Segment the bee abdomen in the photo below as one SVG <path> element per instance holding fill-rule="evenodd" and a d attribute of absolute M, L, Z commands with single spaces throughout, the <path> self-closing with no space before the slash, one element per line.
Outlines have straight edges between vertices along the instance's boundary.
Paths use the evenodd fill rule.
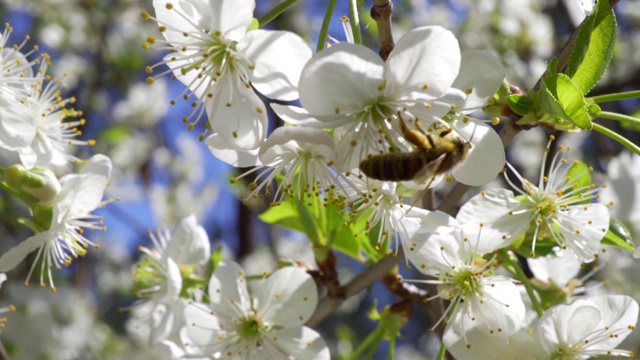
<path fill-rule="evenodd" d="M 427 165 L 428 161 L 427 157 L 421 152 L 415 151 L 408 153 L 404 152 L 386 154 L 380 155 L 376 155 L 366 159 L 361 162 L 359 168 L 367 177 L 383 181 L 408 181 L 413 180 L 416 175 Z"/>

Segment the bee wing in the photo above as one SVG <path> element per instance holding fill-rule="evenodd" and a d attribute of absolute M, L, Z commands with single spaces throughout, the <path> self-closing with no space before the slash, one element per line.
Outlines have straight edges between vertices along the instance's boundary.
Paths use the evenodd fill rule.
<path fill-rule="evenodd" d="M 426 184 L 428 188 L 433 182 L 438 174 L 438 171 L 447 154 L 443 152 L 439 157 L 428 163 L 417 173 L 413 179 L 414 182 L 418 184 Z"/>

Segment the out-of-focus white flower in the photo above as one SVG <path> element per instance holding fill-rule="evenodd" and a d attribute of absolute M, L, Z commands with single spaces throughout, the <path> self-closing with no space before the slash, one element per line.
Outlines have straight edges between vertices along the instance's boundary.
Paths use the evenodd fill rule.
<path fill-rule="evenodd" d="M 167 230 L 150 235 L 154 244 L 154 248 L 140 247 L 141 251 L 146 255 L 137 265 L 134 274 L 134 281 L 136 285 L 136 295 L 153 305 L 147 307 L 148 313 L 146 318 L 150 331 L 150 342 L 163 341 L 171 332 L 180 328 L 184 324 L 181 320 L 185 300 L 178 298 L 182 290 L 183 277 L 195 271 L 197 267 L 206 263 L 210 255 L 210 245 L 208 237 L 204 229 L 196 223 L 196 217 L 192 215 L 183 219 L 172 236 Z"/>
<path fill-rule="evenodd" d="M 466 233 L 472 238 L 481 236 L 480 247 L 496 248 L 508 246 L 512 241 L 529 229 L 530 225 L 535 227 L 533 234 L 532 254 L 535 250 L 535 245 L 538 238 L 552 238 L 564 249 L 568 249 L 582 262 L 590 262 L 597 258 L 600 251 L 600 242 L 609 227 L 609 213 L 606 205 L 585 202 L 595 197 L 596 190 L 593 185 L 575 186 L 579 178 L 588 174 L 580 174 L 573 178 L 567 176 L 568 166 L 563 165 L 568 161 L 564 157 L 570 149 L 561 146 L 552 160 L 548 177 L 541 174 L 538 186 L 523 178 L 512 169 L 523 185 L 523 191 L 511 184 L 523 197 L 522 201 L 517 200 L 511 191 L 502 189 L 483 191 L 464 204 L 457 215 L 457 219 L 462 223 Z M 546 155 L 540 168 L 545 169 Z M 550 141 L 546 151 L 550 151 Z"/>
<path fill-rule="evenodd" d="M 436 325 L 446 320 L 446 326 L 443 337 L 444 346 L 458 359 L 495 359 L 507 345 L 510 336 L 520 329 L 525 317 L 525 308 L 519 290 L 512 279 L 492 274 L 495 269 L 493 259 L 487 260 L 483 258 L 484 253 L 477 252 L 479 239 L 467 236 L 455 219 L 441 212 L 429 212 L 425 214 L 410 212 L 406 217 L 414 217 L 418 222 L 418 226 L 410 229 L 412 247 L 405 252 L 410 262 L 421 272 L 434 278 L 434 280 L 413 280 L 411 281 L 438 284 L 438 296 L 451 302 L 446 317 L 439 319 Z"/>
<path fill-rule="evenodd" d="M 622 222 L 628 229 L 631 233 L 632 237 L 637 240 L 640 235 L 640 157 L 627 152 L 623 152 L 611 160 L 607 168 L 607 175 L 609 179 L 606 186 L 601 193 L 602 202 L 610 204 L 609 210 L 614 218 Z"/>
<path fill-rule="evenodd" d="M 103 348 L 107 330 L 103 325 L 96 322 L 94 316 L 97 310 L 90 305 L 83 294 L 68 286 L 61 285 L 55 293 L 32 287 L 26 287 L 21 284 L 9 284 L 3 291 L 9 301 L 16 305 L 16 311 L 8 314 L 8 326 L 2 333 L 2 342 L 6 349 L 10 349 L 10 357 L 17 360 L 50 359 L 70 360 L 82 358 L 93 358 L 100 357 L 100 352 Z"/>
<path fill-rule="evenodd" d="M 150 85 L 145 83 L 135 83 L 128 91 L 126 99 L 119 102 L 114 106 L 113 114 L 114 120 L 128 125 L 139 126 L 145 128 L 150 128 L 156 125 L 160 119 L 164 116 L 167 111 L 169 106 L 167 101 L 168 95 L 166 79 L 162 78 Z"/>
<path fill-rule="evenodd" d="M 635 328 L 638 318 L 638 303 L 630 297 L 622 295 L 605 295 L 576 300 L 570 304 L 558 305 L 546 311 L 539 321 L 537 334 L 543 347 L 551 359 L 558 359 L 577 360 L 601 356 L 633 357 L 633 352 L 624 350 L 615 349 Z"/>
<path fill-rule="evenodd" d="M 153 67 L 166 63 L 175 76 L 189 88 L 187 95 L 196 95 L 195 109 L 185 120 L 194 117 L 198 120 L 202 113 L 202 106 L 206 107 L 212 130 L 235 149 L 246 150 L 258 148 L 267 135 L 267 115 L 265 105 L 252 88 L 269 98 L 288 101 L 298 98 L 297 87 L 301 69 L 311 56 L 311 48 L 297 35 L 287 31 L 247 30 L 252 20 L 256 0 L 179 0 L 172 2 L 164 0 L 153 0 L 156 18 L 166 41 L 150 40 L 150 42 L 173 50 L 162 62 L 147 69 L 152 72 Z M 150 18 L 149 13 L 143 13 L 143 18 Z"/>
<path fill-rule="evenodd" d="M 318 299 L 316 286 L 310 275 L 300 268 L 286 267 L 276 271 L 260 283 L 253 294 L 249 294 L 245 274 L 238 264 L 231 262 L 222 262 L 212 275 L 208 288 L 209 304 L 195 303 L 189 304 L 185 310 L 187 326 L 181 333 L 186 352 L 192 356 L 197 355 L 213 358 L 222 354 L 226 357 L 237 359 L 302 359 L 321 360 L 330 358 L 329 350 L 318 333 L 311 329 L 303 326 L 315 310 Z M 183 350 L 175 347 L 178 356 L 184 355 Z"/>
<path fill-rule="evenodd" d="M 10 271 L 30 253 L 37 250 L 36 257 L 27 278 L 28 282 L 36 266 L 40 263 L 43 270 L 40 276 L 40 285 L 45 286 L 45 275 L 51 288 L 55 291 L 51 271 L 52 266 L 58 268 L 69 265 L 76 257 L 85 255 L 89 246 L 96 246 L 93 242 L 86 238 L 84 233 L 85 229 L 105 229 L 101 218 L 90 213 L 102 204 L 102 198 L 111 174 L 111 162 L 109 158 L 103 155 L 94 155 L 77 174 L 69 174 L 60 179 L 62 188 L 53 205 L 49 228 L 41 228 L 40 232 L 30 237 L 5 253 L 0 258 L 0 271 Z"/>

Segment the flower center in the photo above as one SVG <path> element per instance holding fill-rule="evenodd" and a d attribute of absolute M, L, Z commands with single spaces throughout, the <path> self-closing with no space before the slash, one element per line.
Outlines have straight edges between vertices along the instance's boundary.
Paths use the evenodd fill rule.
<path fill-rule="evenodd" d="M 238 328 L 238 331 L 242 338 L 247 339 L 253 339 L 259 337 L 263 329 L 263 325 L 261 320 L 256 315 L 252 315 L 242 319 L 240 324 Z"/>

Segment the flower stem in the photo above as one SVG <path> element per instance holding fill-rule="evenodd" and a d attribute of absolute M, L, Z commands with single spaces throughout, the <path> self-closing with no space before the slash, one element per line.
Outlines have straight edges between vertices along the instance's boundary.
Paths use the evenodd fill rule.
<path fill-rule="evenodd" d="M 636 98 L 640 98 L 640 90 L 636 90 L 632 91 L 624 92 L 602 95 L 590 97 L 595 103 L 599 103 L 617 101 L 631 99 Z"/>
<path fill-rule="evenodd" d="M 636 125 L 640 125 L 640 119 L 635 117 L 611 112 L 603 111 L 598 114 L 599 119 L 600 118 L 604 118 L 608 119 L 622 122 L 633 123 Z"/>
<path fill-rule="evenodd" d="M 350 12 L 350 23 L 353 33 L 354 43 L 358 44 L 362 44 L 362 37 L 360 27 L 360 23 L 357 5 L 357 0 L 350 0 L 349 4 Z"/>
<path fill-rule="evenodd" d="M 594 122 L 593 125 L 593 130 L 594 130 L 604 135 L 609 137 L 624 146 L 638 155 L 640 155 L 640 147 L 624 137 L 610 129 L 599 124 Z"/>
<path fill-rule="evenodd" d="M 379 326 L 365 338 L 351 355 L 351 359 L 356 359 L 360 358 L 361 354 L 370 347 L 375 344 L 377 344 L 381 341 L 382 330 Z M 378 346 L 374 347 L 374 349 Z"/>
<path fill-rule="evenodd" d="M 513 260 L 511 256 L 508 252 L 504 251 L 503 254 L 504 268 L 510 272 L 523 284 L 528 295 L 531 301 L 532 307 L 538 316 L 541 317 L 544 311 L 536 296 L 535 295 L 534 290 L 528 278 L 521 268 L 517 262 Z"/>
<path fill-rule="evenodd" d="M 259 20 L 259 28 L 263 27 L 274 19 L 285 11 L 290 7 L 298 1 L 296 0 L 286 0 L 275 7 L 261 18 Z"/>
<path fill-rule="evenodd" d="M 444 344 L 445 343 L 442 343 L 439 350 L 436 360 L 444 360 L 445 358 L 446 352 L 446 348 Z"/>
<path fill-rule="evenodd" d="M 330 24 L 337 1 L 338 0 L 329 0 L 319 35 L 316 50 L 317 53 L 323 50 L 325 42 L 328 32 L 328 28 Z"/>

